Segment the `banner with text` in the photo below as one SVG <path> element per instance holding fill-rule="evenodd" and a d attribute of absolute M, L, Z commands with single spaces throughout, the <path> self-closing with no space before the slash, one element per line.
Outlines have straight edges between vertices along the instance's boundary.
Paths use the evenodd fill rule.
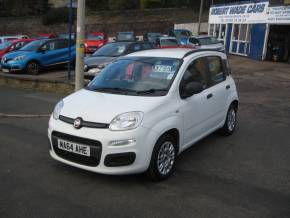
<path fill-rule="evenodd" d="M 209 19 L 209 23 L 212 24 L 216 24 L 237 23 L 266 23 L 267 11 L 269 3 L 270 2 L 261 2 L 257 3 L 237 4 L 230 5 L 214 6 L 210 8 Z"/>
<path fill-rule="evenodd" d="M 290 6 L 280 6 L 278 7 L 269 7 L 267 15 L 267 23 L 284 24 L 290 24 Z"/>

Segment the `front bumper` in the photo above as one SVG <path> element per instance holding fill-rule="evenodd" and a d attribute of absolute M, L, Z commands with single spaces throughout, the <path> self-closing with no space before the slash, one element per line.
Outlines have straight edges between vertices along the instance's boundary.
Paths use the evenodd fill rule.
<path fill-rule="evenodd" d="M 48 135 L 50 143 L 50 154 L 52 158 L 66 164 L 86 170 L 98 173 L 115 175 L 119 175 L 139 173 L 146 171 L 150 163 L 153 148 L 157 140 L 158 134 L 153 131 L 143 127 L 140 127 L 134 130 L 126 131 L 111 131 L 107 129 L 86 128 L 76 129 L 70 124 L 51 118 L 49 122 Z M 74 160 L 58 155 L 52 140 L 56 140 L 52 136 L 56 131 L 70 136 L 98 142 L 101 147 L 99 149 L 100 153 L 98 158 L 97 155 L 95 164 L 90 163 L 88 164 L 81 162 L 74 158 Z M 125 141 L 128 140 L 132 142 L 124 145 L 112 145 L 111 142 L 121 141 Z M 114 164 L 115 160 L 120 160 L 123 164 Z M 111 161 L 114 157 L 114 161 Z"/>
<path fill-rule="evenodd" d="M 11 61 L 4 63 L 2 60 L 1 65 L 1 70 L 4 72 L 11 72 L 20 71 L 24 70 L 26 65 L 25 64 L 24 62 L 18 61 L 20 62 L 16 61 Z"/>

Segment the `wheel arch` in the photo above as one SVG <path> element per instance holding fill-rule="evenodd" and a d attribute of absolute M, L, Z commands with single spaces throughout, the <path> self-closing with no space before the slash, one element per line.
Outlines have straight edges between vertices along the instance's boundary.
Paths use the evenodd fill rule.
<path fill-rule="evenodd" d="M 234 108 L 236 112 L 237 112 L 239 105 L 239 101 L 235 99 L 235 100 L 232 101 L 230 105 L 232 105 Z"/>
<path fill-rule="evenodd" d="M 169 129 L 165 131 L 162 132 L 158 138 L 156 142 L 157 144 L 157 142 L 161 137 L 165 135 L 169 135 L 173 137 L 175 140 L 177 152 L 178 153 L 180 149 L 180 131 L 176 128 L 173 128 Z"/>
<path fill-rule="evenodd" d="M 26 68 L 28 64 L 32 62 L 37 62 L 35 63 L 39 64 L 40 67 L 42 67 L 42 66 L 41 62 L 37 59 L 32 59 L 28 60 L 25 66 Z"/>

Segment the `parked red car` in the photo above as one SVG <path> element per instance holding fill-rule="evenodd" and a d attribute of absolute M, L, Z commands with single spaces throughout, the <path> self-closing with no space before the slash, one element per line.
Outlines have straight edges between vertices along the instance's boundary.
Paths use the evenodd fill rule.
<path fill-rule="evenodd" d="M 93 53 L 99 48 L 106 44 L 108 42 L 108 38 L 107 38 L 106 34 L 105 34 L 101 32 L 93 32 L 89 34 L 88 34 L 84 44 L 85 46 L 85 53 Z"/>
<path fill-rule="evenodd" d="M 28 43 L 33 41 L 36 39 L 17 39 L 15 40 L 7 41 L 3 43 L 0 44 L 0 59 L 2 59 L 2 58 L 5 54 L 10 52 L 15 51 L 21 48 Z"/>

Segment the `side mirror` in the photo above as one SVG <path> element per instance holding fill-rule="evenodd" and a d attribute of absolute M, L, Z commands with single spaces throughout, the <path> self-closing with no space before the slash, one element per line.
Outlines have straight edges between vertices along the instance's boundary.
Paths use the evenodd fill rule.
<path fill-rule="evenodd" d="M 43 53 L 43 55 L 46 51 L 45 47 L 40 47 L 42 48 L 39 48 L 38 52 L 41 53 Z"/>
<path fill-rule="evenodd" d="M 203 91 L 203 85 L 201 83 L 197 82 L 193 82 L 195 81 L 191 82 L 185 85 L 184 90 L 180 92 L 182 100 L 183 99 L 185 99 L 199 93 Z"/>

